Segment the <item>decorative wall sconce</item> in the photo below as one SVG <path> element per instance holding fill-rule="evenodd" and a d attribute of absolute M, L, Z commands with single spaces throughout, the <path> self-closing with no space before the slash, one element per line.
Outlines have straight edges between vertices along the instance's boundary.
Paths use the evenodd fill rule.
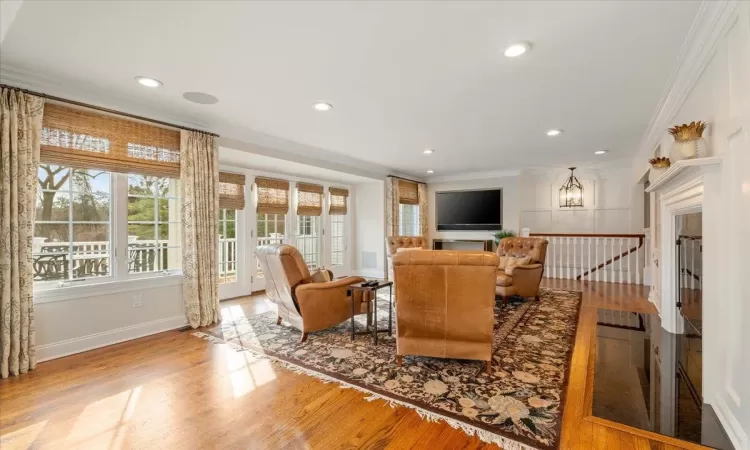
<path fill-rule="evenodd" d="M 568 179 L 559 190 L 559 206 L 568 208 L 571 207 L 583 207 L 583 187 L 582 185 L 574 174 L 575 167 L 568 168 L 570 169 L 571 173 Z"/>

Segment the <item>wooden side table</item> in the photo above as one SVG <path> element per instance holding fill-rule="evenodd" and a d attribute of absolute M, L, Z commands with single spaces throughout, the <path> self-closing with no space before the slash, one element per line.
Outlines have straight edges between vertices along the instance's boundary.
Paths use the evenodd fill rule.
<path fill-rule="evenodd" d="M 392 333 L 393 308 L 392 293 L 393 281 L 381 280 L 377 285 L 365 286 L 361 283 L 354 284 L 349 286 L 348 293 L 351 299 L 352 306 L 351 329 L 351 340 L 354 341 L 356 335 L 365 335 L 372 332 L 374 341 L 374 345 L 378 345 L 378 333 L 387 332 L 390 337 Z M 360 291 L 363 297 L 372 291 L 375 297 L 367 302 L 367 311 L 369 316 L 372 307 L 373 323 L 372 331 L 368 330 L 359 333 L 355 329 L 355 321 L 354 319 L 356 312 L 355 304 L 356 305 L 354 292 Z M 389 295 L 388 299 L 389 305 L 389 320 L 387 329 L 378 329 L 377 312 L 377 302 L 378 300 L 377 291 L 385 287 L 389 287 Z"/>

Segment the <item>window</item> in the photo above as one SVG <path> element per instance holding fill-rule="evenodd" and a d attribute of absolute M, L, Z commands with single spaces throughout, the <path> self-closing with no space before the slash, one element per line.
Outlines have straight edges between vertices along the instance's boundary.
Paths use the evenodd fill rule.
<path fill-rule="evenodd" d="M 280 214 L 257 212 L 257 246 L 261 246 L 273 244 L 279 244 L 284 243 L 285 239 L 286 214 Z M 258 263 L 257 272 L 258 277 L 263 277 L 263 273 Z"/>
<path fill-rule="evenodd" d="M 399 234 L 403 236 L 420 236 L 419 210 L 419 206 L 410 204 L 399 204 L 399 217 L 400 221 L 399 226 Z"/>
<path fill-rule="evenodd" d="M 127 178 L 128 222 L 128 274 L 161 271 L 181 268 L 181 247 L 180 198 L 180 189 L 179 180 L 173 179 L 129 174 Z"/>
<path fill-rule="evenodd" d="M 296 246 L 309 268 L 313 270 L 321 266 L 321 257 L 320 220 L 320 216 L 297 216 L 297 223 Z"/>
<path fill-rule="evenodd" d="M 237 281 L 237 236 L 236 232 L 237 226 L 237 211 L 233 209 L 221 209 L 219 219 L 219 252 L 218 256 L 219 264 L 219 283 L 228 283 Z"/>
<path fill-rule="evenodd" d="M 111 173 L 99 170 L 84 170 L 49 164 L 40 164 L 38 171 L 38 183 L 35 230 L 32 247 L 33 256 L 32 267 L 34 282 L 80 280 L 111 275 Z"/>
<path fill-rule="evenodd" d="M 344 253 L 345 249 L 344 230 L 344 220 L 345 216 L 341 215 L 331 215 L 331 264 L 334 266 L 340 266 L 344 265 Z"/>

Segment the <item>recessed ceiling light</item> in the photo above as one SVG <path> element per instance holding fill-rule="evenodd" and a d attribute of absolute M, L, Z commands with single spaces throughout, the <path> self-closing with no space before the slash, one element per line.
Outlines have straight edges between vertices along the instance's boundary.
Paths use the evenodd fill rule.
<path fill-rule="evenodd" d="M 608 153 L 608 150 L 599 150 L 594 152 L 596 153 L 594 154 L 598 155 L 602 155 Z"/>
<path fill-rule="evenodd" d="M 434 172 L 434 170 L 427 170 L 427 174 L 433 174 Z"/>
<path fill-rule="evenodd" d="M 507 57 L 512 58 L 520 56 L 530 50 L 531 46 L 530 42 L 520 42 L 512 44 L 505 49 L 504 54 Z"/>
<path fill-rule="evenodd" d="M 427 155 L 434 153 L 434 150 L 433 150 L 429 148 L 428 148 L 423 151 L 424 154 L 429 154 Z"/>
<path fill-rule="evenodd" d="M 322 102 L 318 102 L 313 105 L 313 108 L 319 111 L 328 111 L 332 109 L 332 105 L 328 103 Z"/>
<path fill-rule="evenodd" d="M 162 86 L 162 82 L 153 78 L 140 76 L 138 76 L 134 78 L 140 85 L 151 88 L 157 88 L 161 86 Z"/>
<path fill-rule="evenodd" d="M 547 136 L 557 136 L 561 134 L 562 132 L 562 130 L 558 129 L 551 129 L 546 132 Z"/>
<path fill-rule="evenodd" d="M 212 95 L 206 93 L 200 92 L 186 92 L 182 95 L 185 99 L 191 102 L 205 105 L 209 105 L 218 103 L 218 98 Z"/>

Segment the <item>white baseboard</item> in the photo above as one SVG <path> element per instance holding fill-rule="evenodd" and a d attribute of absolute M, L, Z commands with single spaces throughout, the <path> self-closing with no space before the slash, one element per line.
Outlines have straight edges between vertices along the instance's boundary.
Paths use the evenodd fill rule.
<path fill-rule="evenodd" d="M 734 446 L 738 450 L 745 450 L 750 449 L 750 442 L 748 439 L 748 433 L 750 430 L 744 430 L 740 422 L 732 413 L 721 394 L 715 397 L 710 403 L 712 406 L 727 435 Z"/>
<path fill-rule="evenodd" d="M 126 341 L 150 335 L 183 327 L 187 324 L 185 315 L 180 315 L 143 323 L 66 340 L 37 346 L 37 361 L 42 362 Z"/>
<path fill-rule="evenodd" d="M 354 269 L 353 272 L 354 275 L 360 276 L 368 278 L 385 278 L 385 271 L 376 269 Z"/>

